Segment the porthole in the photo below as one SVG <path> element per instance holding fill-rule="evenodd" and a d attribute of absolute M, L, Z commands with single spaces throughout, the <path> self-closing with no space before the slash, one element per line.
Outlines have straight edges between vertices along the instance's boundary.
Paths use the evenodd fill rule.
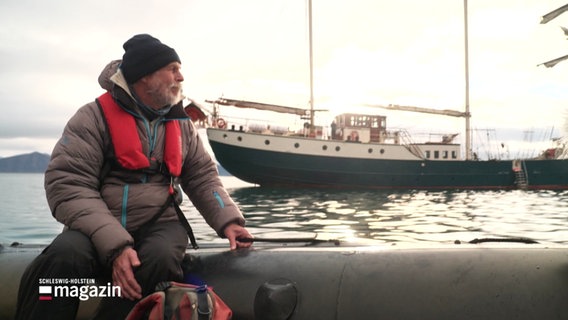
<path fill-rule="evenodd" d="M 267 141 L 266 139 L 264 143 L 266 144 L 264 145 L 269 145 L 270 143 L 271 142 L 267 139 Z"/>
<path fill-rule="evenodd" d="M 383 154 L 385 153 L 385 150 L 384 149 L 380 149 L 380 153 Z"/>
<path fill-rule="evenodd" d="M 299 143 L 295 143 L 294 146 L 295 148 L 299 148 L 300 144 Z"/>
<path fill-rule="evenodd" d="M 327 145 L 323 145 L 322 148 L 322 150 L 326 151 L 328 149 Z"/>
<path fill-rule="evenodd" d="M 338 151 L 342 150 L 341 149 L 340 146 L 336 146 L 335 150 Z"/>
<path fill-rule="evenodd" d="M 226 139 L 228 138 L 228 135 L 227 134 L 223 134 L 223 138 Z"/>
<path fill-rule="evenodd" d="M 371 148 L 370 149 L 369 147 L 368 152 L 370 155 L 373 151 L 373 149 Z"/>
<path fill-rule="evenodd" d="M 237 139 L 238 141 L 242 141 L 242 137 L 240 135 Z"/>

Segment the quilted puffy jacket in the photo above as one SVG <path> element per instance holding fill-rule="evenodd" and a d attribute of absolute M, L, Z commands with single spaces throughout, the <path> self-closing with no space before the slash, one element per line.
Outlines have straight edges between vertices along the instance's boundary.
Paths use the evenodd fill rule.
<path fill-rule="evenodd" d="M 110 266 L 114 257 L 126 246 L 133 244 L 132 233 L 155 215 L 168 199 L 170 179 L 158 172 L 146 172 L 126 170 L 117 165 L 107 126 L 100 107 L 94 101 L 81 107 L 68 122 L 59 141 L 54 148 L 48 168 L 45 174 L 45 187 L 48 203 L 54 217 L 68 228 L 80 231 L 89 237 L 98 251 L 100 262 Z M 170 119 L 179 119 L 183 145 L 182 158 L 183 168 L 180 176 L 175 180 L 211 227 L 222 237 L 224 227 L 231 223 L 245 224 L 242 214 L 225 190 L 219 178 L 216 165 L 204 147 L 195 127 L 183 110 L 181 102 L 172 108 L 167 115 L 151 121 L 142 116 L 118 67 L 119 61 L 113 61 L 106 66 L 98 80 L 102 88 L 111 92 L 118 104 L 135 116 L 138 132 L 145 154 L 162 163 L 165 127 L 164 122 Z M 158 221 L 174 221 L 178 219 L 174 208 L 170 206 Z"/>

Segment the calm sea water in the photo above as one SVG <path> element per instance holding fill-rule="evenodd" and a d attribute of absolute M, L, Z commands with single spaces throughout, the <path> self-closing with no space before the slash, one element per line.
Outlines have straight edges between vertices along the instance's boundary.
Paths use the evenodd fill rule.
<path fill-rule="evenodd" d="M 410 191 L 403 192 L 377 191 L 351 191 L 296 189 L 268 189 L 255 187 L 232 177 L 222 177 L 224 184 L 243 211 L 248 221 L 249 230 L 257 237 L 270 237 L 287 238 L 316 236 L 321 239 L 334 239 L 381 244 L 412 243 L 452 243 L 457 240 L 464 241 L 485 237 L 528 237 L 543 243 L 568 244 L 568 191 Z M 45 198 L 42 174 L 0 174 L 0 244 L 7 245 L 16 242 L 27 244 L 48 244 L 63 227 L 51 217 Z M 226 243 L 208 226 L 187 200 L 182 207 L 196 234 L 199 243 Z"/>

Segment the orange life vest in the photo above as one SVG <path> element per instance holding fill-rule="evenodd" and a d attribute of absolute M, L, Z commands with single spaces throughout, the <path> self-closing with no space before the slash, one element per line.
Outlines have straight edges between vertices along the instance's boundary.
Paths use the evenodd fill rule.
<path fill-rule="evenodd" d="M 102 95 L 97 99 L 105 117 L 117 161 L 123 168 L 134 170 L 145 169 L 150 167 L 150 159 L 144 154 L 141 141 L 138 132 L 134 116 L 125 111 L 116 103 L 111 94 L 108 92 Z M 170 175 L 177 177 L 181 174 L 182 162 L 182 143 L 180 126 L 178 121 L 174 120 L 166 121 L 165 128 L 164 163 L 166 164 Z"/>

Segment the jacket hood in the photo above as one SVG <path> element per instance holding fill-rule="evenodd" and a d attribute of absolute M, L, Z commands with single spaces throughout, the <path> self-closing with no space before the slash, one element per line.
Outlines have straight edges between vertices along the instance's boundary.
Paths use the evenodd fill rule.
<path fill-rule="evenodd" d="M 113 60 L 106 65 L 100 74 L 98 78 L 98 82 L 101 87 L 102 88 L 107 91 L 111 91 L 114 85 L 110 78 L 119 70 L 119 66 L 121 62 L 121 60 Z"/>
<path fill-rule="evenodd" d="M 129 96 L 133 97 L 130 91 L 127 83 L 119 67 L 122 61 L 123 60 L 114 60 L 109 62 L 102 71 L 98 78 L 98 81 L 101 87 L 102 88 L 107 91 L 112 91 L 115 85 L 121 88 L 127 92 Z"/>

